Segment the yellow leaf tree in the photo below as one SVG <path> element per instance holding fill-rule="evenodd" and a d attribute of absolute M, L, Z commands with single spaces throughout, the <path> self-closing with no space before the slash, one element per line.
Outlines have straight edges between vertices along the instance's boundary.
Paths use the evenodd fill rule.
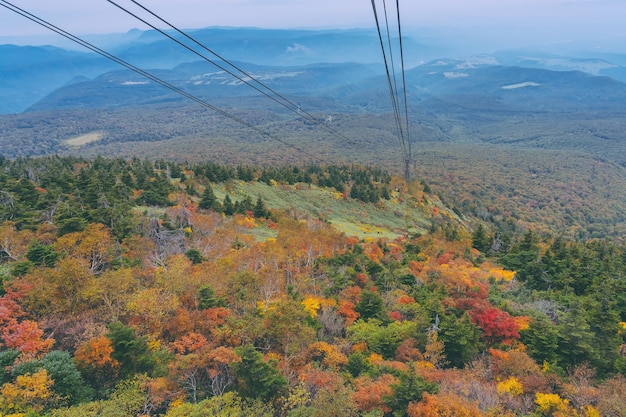
<path fill-rule="evenodd" d="M 43 411 L 46 407 L 54 402 L 55 396 L 52 387 L 54 382 L 45 369 L 35 373 L 22 375 L 18 376 L 14 383 L 5 383 L 0 390 L 1 395 L 0 400 L 0 416 L 5 413 L 12 414 Z"/>

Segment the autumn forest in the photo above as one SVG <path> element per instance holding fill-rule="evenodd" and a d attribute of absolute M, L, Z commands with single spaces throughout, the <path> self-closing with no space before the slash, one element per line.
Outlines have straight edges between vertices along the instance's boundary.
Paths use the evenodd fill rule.
<path fill-rule="evenodd" d="M 270 416 L 293 417 L 338 416 L 473 416 L 625 416 L 626 348 L 626 245 L 606 240 L 572 241 L 541 230 L 505 228 L 467 218 L 459 209 L 447 210 L 423 180 L 409 183 L 379 168 L 356 166 L 263 167 L 98 158 L 46 157 L 35 159 L 0 159 L 0 415 L 17 417 L 154 416 Z M 270 190 L 282 190 L 342 202 L 351 210 L 391 210 L 405 226 L 385 231 L 361 226 L 357 233 L 346 233 L 323 213 L 273 199 Z M 259 191 L 242 193 L 243 185 Z"/>

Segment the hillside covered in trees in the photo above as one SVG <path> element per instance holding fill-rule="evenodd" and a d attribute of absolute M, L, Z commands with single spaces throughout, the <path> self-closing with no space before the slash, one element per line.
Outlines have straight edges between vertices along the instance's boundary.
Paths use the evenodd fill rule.
<path fill-rule="evenodd" d="M 407 183 L 381 169 L 351 165 L 269 167 L 99 158 L 50 157 L 0 161 L 0 415 L 37 417 L 134 416 L 256 416 L 309 417 L 340 415 L 369 417 L 484 416 L 626 416 L 626 291 L 626 246 L 616 240 L 568 240 L 539 225 L 513 228 L 505 222 L 481 223 L 474 207 L 446 208 L 425 182 Z"/>

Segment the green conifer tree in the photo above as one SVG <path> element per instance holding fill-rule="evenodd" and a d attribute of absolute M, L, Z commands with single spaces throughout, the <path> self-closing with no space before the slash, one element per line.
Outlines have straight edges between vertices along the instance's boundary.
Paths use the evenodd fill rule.
<path fill-rule="evenodd" d="M 202 209 L 209 210 L 213 210 L 218 212 L 222 211 L 222 206 L 218 201 L 210 184 L 207 184 L 202 194 L 199 206 Z"/>
<path fill-rule="evenodd" d="M 238 392 L 244 397 L 266 401 L 279 397 L 284 392 L 287 387 L 287 381 L 278 371 L 271 362 L 266 362 L 261 354 L 251 344 L 235 348 L 235 352 L 241 357 L 241 361 L 232 363 L 231 366 L 234 370 L 238 388 Z"/>

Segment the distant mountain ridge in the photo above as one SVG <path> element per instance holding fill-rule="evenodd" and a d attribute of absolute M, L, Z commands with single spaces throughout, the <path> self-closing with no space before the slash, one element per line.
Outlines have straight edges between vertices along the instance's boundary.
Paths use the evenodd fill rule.
<path fill-rule="evenodd" d="M 129 70 L 119 70 L 106 73 L 93 79 L 61 87 L 28 109 L 29 112 L 70 108 L 98 108 L 135 106 L 153 103 L 162 99 L 169 101 L 179 101 L 187 99 L 150 80 Z M 351 63 L 333 64 L 312 64 L 304 66 L 282 67 L 237 63 L 238 68 L 278 93 L 294 96 L 322 94 L 336 88 L 344 86 L 348 83 L 357 83 L 380 74 L 381 70 L 380 66 Z M 205 61 L 178 65 L 173 70 L 153 70 L 152 74 L 173 85 L 202 99 L 230 98 L 255 96 L 262 97 L 261 91 L 273 96 L 274 94 L 238 71 L 231 68 L 223 62 L 217 64 L 228 70 L 236 77 Z"/>
<path fill-rule="evenodd" d="M 445 102 L 447 107 L 459 105 L 478 110 L 554 112 L 582 110 L 589 111 L 613 111 L 626 109 L 626 84 L 606 76 L 595 76 L 579 71 L 561 71 L 500 65 L 497 59 L 487 56 L 468 59 L 442 59 L 418 66 L 406 72 L 409 99 L 414 106 L 434 100 L 428 107 L 432 109 L 439 107 L 433 102 Z M 302 66 L 271 66 L 237 62 L 236 66 L 275 91 L 295 97 L 323 97 L 334 101 L 337 110 L 345 111 L 358 105 L 378 112 L 390 111 L 389 103 L 380 99 L 386 88 L 382 65 L 352 63 L 330 64 L 313 64 Z M 118 70 L 103 74 L 93 79 L 63 86 L 28 109 L 28 112 L 72 108 L 115 108 L 153 104 L 160 101 L 180 101 L 186 99 L 130 70 Z M 258 87 L 247 76 L 219 61 L 219 67 L 203 61 L 182 64 L 170 70 L 155 70 L 150 73 L 202 99 L 209 100 L 242 97 L 261 97 Z M 241 102 L 238 107 L 245 109 L 247 103 Z M 221 69 L 230 70 L 237 78 Z"/>
<path fill-rule="evenodd" d="M 407 79 L 416 84 L 423 98 L 445 96 L 449 98 L 473 96 L 486 102 L 491 101 L 498 104 L 494 111 L 504 110 L 503 105 L 512 110 L 533 109 L 533 111 L 549 111 L 553 112 L 579 110 L 592 111 L 626 109 L 626 84 L 606 76 L 596 76 L 579 71 L 559 71 L 537 68 L 530 68 L 500 65 L 497 60 L 489 61 L 488 57 L 483 57 L 483 62 L 476 60 L 441 60 L 417 67 L 407 73 Z M 477 106 L 479 101 L 473 100 L 472 105 Z"/>
<path fill-rule="evenodd" d="M 233 61 L 277 67 L 300 67 L 318 63 L 337 64 L 350 62 L 363 65 L 376 64 L 383 67 L 379 41 L 375 30 L 367 29 L 333 30 L 275 30 L 252 28 L 233 28 L 213 27 L 187 31 L 190 35 L 223 58 Z M 119 65 L 93 53 L 46 46 L 42 47 L 5 45 L 0 46 L 0 114 L 17 113 L 24 111 L 57 89 L 84 79 L 94 79 L 108 72 L 120 69 Z M 134 65 L 147 70 L 172 70 L 182 64 L 196 62 L 202 59 L 154 30 L 147 31 L 133 30 L 125 34 L 100 35 L 84 38 Z M 594 58 L 581 58 L 529 51 L 500 51 L 489 55 L 493 64 L 562 71 L 577 70 L 596 75 L 605 75 L 626 82 L 626 56 L 597 54 Z M 407 68 L 413 68 L 440 58 L 457 55 L 462 51 L 463 39 L 456 39 L 457 47 L 447 45 L 440 39 L 425 30 L 423 36 L 416 35 L 406 36 L 403 43 Z M 220 61 L 208 51 L 201 49 L 178 33 L 170 31 L 171 36 L 190 46 L 206 57 Z"/>
<path fill-rule="evenodd" d="M 341 63 L 345 62 L 376 63 L 382 60 L 375 34 L 365 30 L 268 30 L 249 28 L 208 28 L 188 32 L 192 36 L 211 50 L 229 60 L 238 60 L 260 65 L 300 66 L 315 63 Z M 78 76 L 93 78 L 122 67 L 91 52 L 68 51 L 61 48 L 6 45 L 0 45 L 0 96 L 3 100 L 0 106 L 0 113 L 17 113 L 23 111 L 48 94 L 70 82 Z M 141 69 L 171 69 L 183 63 L 198 61 L 201 57 L 185 49 L 153 30 L 138 33 L 134 31 L 125 37 L 113 35 L 109 38 L 101 36 L 94 39 L 95 46 L 105 45 L 105 50 Z M 201 49 L 180 35 L 171 34 L 210 59 L 220 60 L 209 52 Z M 407 47 L 412 47 L 413 41 L 406 38 Z"/>
<path fill-rule="evenodd" d="M 115 64 L 94 54 L 66 50 L 49 46 L 43 47 L 0 45 L 0 99 L 0 113 L 14 113 L 22 111 L 52 91 L 70 82 L 78 76 L 90 78 L 111 70 L 115 68 Z"/>

